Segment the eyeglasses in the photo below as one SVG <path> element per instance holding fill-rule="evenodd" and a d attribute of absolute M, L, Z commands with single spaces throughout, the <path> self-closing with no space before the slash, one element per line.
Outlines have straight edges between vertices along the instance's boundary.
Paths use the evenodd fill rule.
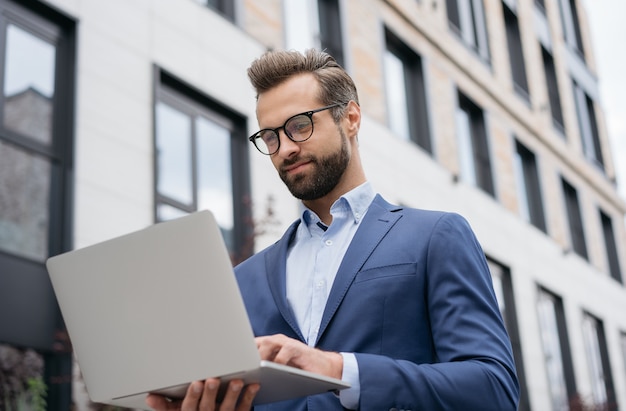
<path fill-rule="evenodd" d="M 282 129 L 289 139 L 295 142 L 303 142 L 309 139 L 313 133 L 313 114 L 319 112 L 342 105 L 342 103 L 337 103 L 325 107 L 297 114 L 287 119 L 283 126 L 273 129 L 269 128 L 260 130 L 248 138 L 262 154 L 271 155 L 279 151 L 280 143 L 279 130 Z"/>

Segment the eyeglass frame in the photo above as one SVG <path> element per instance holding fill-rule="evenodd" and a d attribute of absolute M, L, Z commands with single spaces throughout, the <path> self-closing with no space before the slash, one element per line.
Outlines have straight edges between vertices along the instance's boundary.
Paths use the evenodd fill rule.
<path fill-rule="evenodd" d="M 293 142 L 300 143 L 308 140 L 312 137 L 314 130 L 313 114 L 333 108 L 346 104 L 344 103 L 336 103 L 324 107 L 299 113 L 292 116 L 287 119 L 282 126 L 275 128 L 265 128 L 258 131 L 247 138 L 255 147 L 259 152 L 265 155 L 272 155 L 278 152 L 280 148 L 280 135 L 279 131 L 282 129 L 285 135 Z M 285 127 L 292 119 L 302 115 L 307 116 L 311 123 L 311 133 L 307 138 L 300 140 L 295 140 Z M 278 143 L 275 151 L 268 153 L 262 151 L 256 143 L 257 138 L 262 138 L 258 135 L 265 131 L 271 131 L 275 133 Z"/>

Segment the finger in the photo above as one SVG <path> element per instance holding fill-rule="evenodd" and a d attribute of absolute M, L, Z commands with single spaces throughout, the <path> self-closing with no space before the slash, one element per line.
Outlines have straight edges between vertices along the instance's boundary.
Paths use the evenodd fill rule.
<path fill-rule="evenodd" d="M 252 407 L 252 403 L 254 399 L 260 388 L 260 384 L 252 384 L 247 386 L 241 396 L 239 403 L 237 407 L 237 411 L 249 411 Z"/>
<path fill-rule="evenodd" d="M 197 410 L 204 386 L 202 381 L 196 381 L 191 383 L 182 402 L 181 407 L 181 411 L 193 411 Z"/>
<path fill-rule="evenodd" d="M 146 402 L 149 407 L 157 411 L 175 410 L 179 408 L 181 401 L 170 401 L 163 396 L 155 394 L 149 394 L 146 398 Z"/>
<path fill-rule="evenodd" d="M 214 410 L 217 408 L 216 405 L 217 394 L 218 394 L 220 383 L 220 379 L 210 378 L 205 380 L 204 387 L 202 395 L 200 402 L 200 410 Z"/>
<path fill-rule="evenodd" d="M 220 411 L 230 411 L 234 410 L 244 385 L 243 380 L 233 380 L 229 382 L 229 383 L 223 399 L 220 405 Z"/>
<path fill-rule="evenodd" d="M 281 334 L 277 334 L 277 335 L 258 337 L 256 339 L 257 348 L 260 355 L 261 359 L 266 360 L 273 361 L 275 356 L 279 352 L 281 348 L 289 339 Z"/>

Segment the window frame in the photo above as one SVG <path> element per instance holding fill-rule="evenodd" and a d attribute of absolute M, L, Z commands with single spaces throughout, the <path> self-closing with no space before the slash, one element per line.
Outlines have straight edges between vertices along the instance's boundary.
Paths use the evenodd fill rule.
<path fill-rule="evenodd" d="M 191 204 L 183 204 L 161 195 L 158 190 L 158 186 L 157 131 L 157 103 L 161 102 L 179 109 L 193 117 L 201 113 L 201 117 L 210 119 L 218 123 L 226 121 L 232 124 L 230 142 L 233 216 L 232 248 L 229 250 L 234 264 L 250 256 L 254 250 L 254 223 L 252 219 L 251 178 L 248 158 L 249 152 L 249 145 L 246 137 L 247 127 L 247 122 L 244 116 L 232 110 L 166 71 L 154 65 L 153 142 L 154 152 L 153 156 L 154 172 L 153 194 L 154 202 L 154 221 L 159 222 L 158 209 L 160 204 L 169 205 L 188 213 L 198 211 L 198 202 L 197 167 L 195 146 L 196 134 L 192 135 L 191 149 L 192 185 L 192 193 L 193 199 Z"/>
<path fill-rule="evenodd" d="M 3 60 L 0 66 L 0 80 L 4 91 L 5 46 L 6 18 L 15 18 L 19 26 L 41 37 L 52 41 L 56 45 L 51 143 L 46 145 L 7 129 L 0 125 L 0 140 L 34 155 L 48 158 L 51 164 L 47 255 L 52 256 L 73 249 L 73 225 L 74 203 L 73 197 L 74 173 L 76 58 L 76 21 L 40 1 L 30 0 L 0 0 L 2 28 L 0 32 L 0 55 Z M 36 349 L 43 356 L 44 364 L 43 378 L 47 388 L 47 404 L 50 409 L 69 409 L 72 402 L 72 351 L 44 263 L 0 251 L 0 294 L 5 293 L 9 298 L 0 297 L 0 312 L 8 312 L 11 320 L 19 326 L 5 325 L 1 320 L 0 329 L 15 333 L 11 336 L 3 335 L 0 342 Z M 43 326 L 36 325 L 42 320 Z"/>
<path fill-rule="evenodd" d="M 341 4 L 339 0 L 317 0 L 319 24 L 319 39 L 321 49 L 326 51 L 333 56 L 340 66 L 345 67 L 345 53 L 342 26 Z"/>
<path fill-rule="evenodd" d="M 458 89 L 457 96 L 458 100 L 457 109 L 457 117 L 461 111 L 467 116 L 469 129 L 467 131 L 470 139 L 471 151 L 471 156 L 459 150 L 459 159 L 465 158 L 471 161 L 473 176 L 461 175 L 461 178 L 472 182 L 478 187 L 490 195 L 495 198 L 495 184 L 491 161 L 491 155 L 484 110 Z M 460 130 L 457 130 L 458 139 L 461 137 Z M 458 120 L 456 123 L 458 128 Z"/>
<path fill-rule="evenodd" d="M 546 83 L 546 87 L 548 94 L 548 102 L 553 126 L 555 127 L 562 136 L 565 136 L 565 124 L 557 75 L 553 55 L 543 46 L 541 46 L 544 72 Z"/>
<path fill-rule="evenodd" d="M 555 332 L 558 342 L 559 357 L 561 377 L 561 387 L 555 388 L 547 366 L 545 371 L 548 375 L 548 385 L 553 408 L 558 409 L 563 406 L 569 406 L 569 402 L 577 396 L 577 390 L 568 332 L 564 308 L 562 298 L 542 286 L 538 286 L 537 295 L 537 313 L 539 321 L 539 327 L 542 349 L 546 365 L 550 364 L 549 360 L 554 353 L 545 351 L 551 347 L 545 347 L 549 337 L 546 333 Z M 550 303 L 554 322 L 556 328 L 552 330 L 546 330 L 544 327 L 548 324 L 542 323 L 542 301 Z M 555 389 L 562 390 L 565 397 L 559 399 Z"/>
<path fill-rule="evenodd" d="M 483 0 L 446 0 L 446 7 L 448 19 L 448 26 L 463 43 L 474 52 L 485 63 L 489 65 L 491 60 L 489 39 L 486 16 Z"/>
<path fill-rule="evenodd" d="M 547 228 L 543 203 L 542 192 L 537 162 L 535 154 L 515 137 L 515 161 L 519 162 L 518 177 L 518 186 L 523 192 L 523 197 L 519 201 L 525 200 L 524 206 L 527 211 L 528 222 L 543 232 L 547 234 Z"/>
<path fill-rule="evenodd" d="M 511 342 L 518 379 L 520 386 L 520 397 L 518 407 L 518 411 L 530 411 L 530 406 L 526 381 L 525 372 L 517 314 L 512 278 L 510 268 L 487 256 L 487 261 L 494 285 L 494 291 L 496 291 L 496 296 L 502 298 L 503 301 L 499 301 L 499 307 Z M 500 288 L 498 291 L 498 284 Z"/>
<path fill-rule="evenodd" d="M 587 362 L 589 374 L 591 378 L 591 384 L 594 406 L 602 408 L 599 409 L 611 409 L 610 407 L 616 403 L 616 399 L 609 355 L 603 321 L 597 317 L 586 311 L 583 311 L 583 321 L 582 326 L 583 330 L 583 342 L 587 356 Z M 590 341 L 589 338 L 594 338 L 594 341 Z M 599 352 L 593 352 L 595 348 Z"/>
<path fill-rule="evenodd" d="M 521 35 L 517 14 L 503 0 L 502 4 L 503 12 L 503 17 L 507 41 L 509 60 L 512 79 L 515 92 L 528 103 L 530 103 L 530 95 L 525 64 L 525 60 Z"/>
<path fill-rule="evenodd" d="M 216 0 L 216 4 L 211 4 L 214 3 L 210 0 L 194 0 L 198 3 L 212 10 L 232 23 L 236 23 L 236 10 L 235 1 L 231 0 Z"/>
<path fill-rule="evenodd" d="M 577 254 L 586 260 L 589 260 L 588 250 L 586 242 L 583 217 L 581 211 L 580 202 L 577 189 L 572 185 L 563 177 L 561 179 L 562 191 L 565 209 L 568 220 L 568 224 L 570 235 L 570 239 L 572 250 Z"/>
<path fill-rule="evenodd" d="M 339 0 L 306 0 L 297 2 L 283 2 L 283 11 L 285 24 L 284 33 L 286 49 L 293 49 L 303 52 L 309 48 L 324 50 L 331 54 L 341 66 L 345 67 L 344 37 L 342 24 L 341 5 Z M 291 13 L 294 5 L 306 9 L 295 15 Z"/>
<path fill-rule="evenodd" d="M 595 110 L 595 102 L 584 89 L 580 86 L 576 80 L 572 80 L 572 84 L 577 115 L 582 148 L 585 156 L 589 161 L 601 171 L 605 171 L 604 161 L 603 157 L 597 118 Z"/>
<path fill-rule="evenodd" d="M 580 22 L 576 1 L 577 0 L 559 0 L 559 7 L 563 29 L 563 36 L 567 45 L 584 61 L 585 59 L 585 50 L 583 44 Z"/>
<path fill-rule="evenodd" d="M 611 277 L 619 283 L 623 285 L 623 279 L 620 264 L 616 239 L 615 233 L 613 227 L 614 227 L 612 218 L 600 208 L 599 211 L 599 215 L 601 228 L 605 246 L 606 255 L 608 270 Z"/>
<path fill-rule="evenodd" d="M 385 51 L 394 55 L 398 60 L 402 62 L 404 77 L 404 87 L 406 99 L 407 112 L 408 139 L 416 144 L 422 149 L 431 155 L 433 154 L 433 150 L 432 141 L 430 133 L 430 124 L 427 97 L 426 83 L 424 77 L 424 70 L 421 57 L 401 40 L 389 29 L 385 27 L 385 37 L 386 47 Z M 387 110 L 391 109 L 389 103 L 389 96 L 387 96 Z"/>

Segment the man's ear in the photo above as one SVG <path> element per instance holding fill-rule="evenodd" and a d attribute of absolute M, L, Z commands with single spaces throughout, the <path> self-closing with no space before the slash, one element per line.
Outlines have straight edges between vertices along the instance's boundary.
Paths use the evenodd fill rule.
<path fill-rule="evenodd" d="M 347 122 L 347 133 L 350 137 L 358 135 L 360 127 L 361 117 L 361 112 L 360 107 L 354 100 L 350 100 L 346 108 L 346 113 L 345 118 Z"/>

